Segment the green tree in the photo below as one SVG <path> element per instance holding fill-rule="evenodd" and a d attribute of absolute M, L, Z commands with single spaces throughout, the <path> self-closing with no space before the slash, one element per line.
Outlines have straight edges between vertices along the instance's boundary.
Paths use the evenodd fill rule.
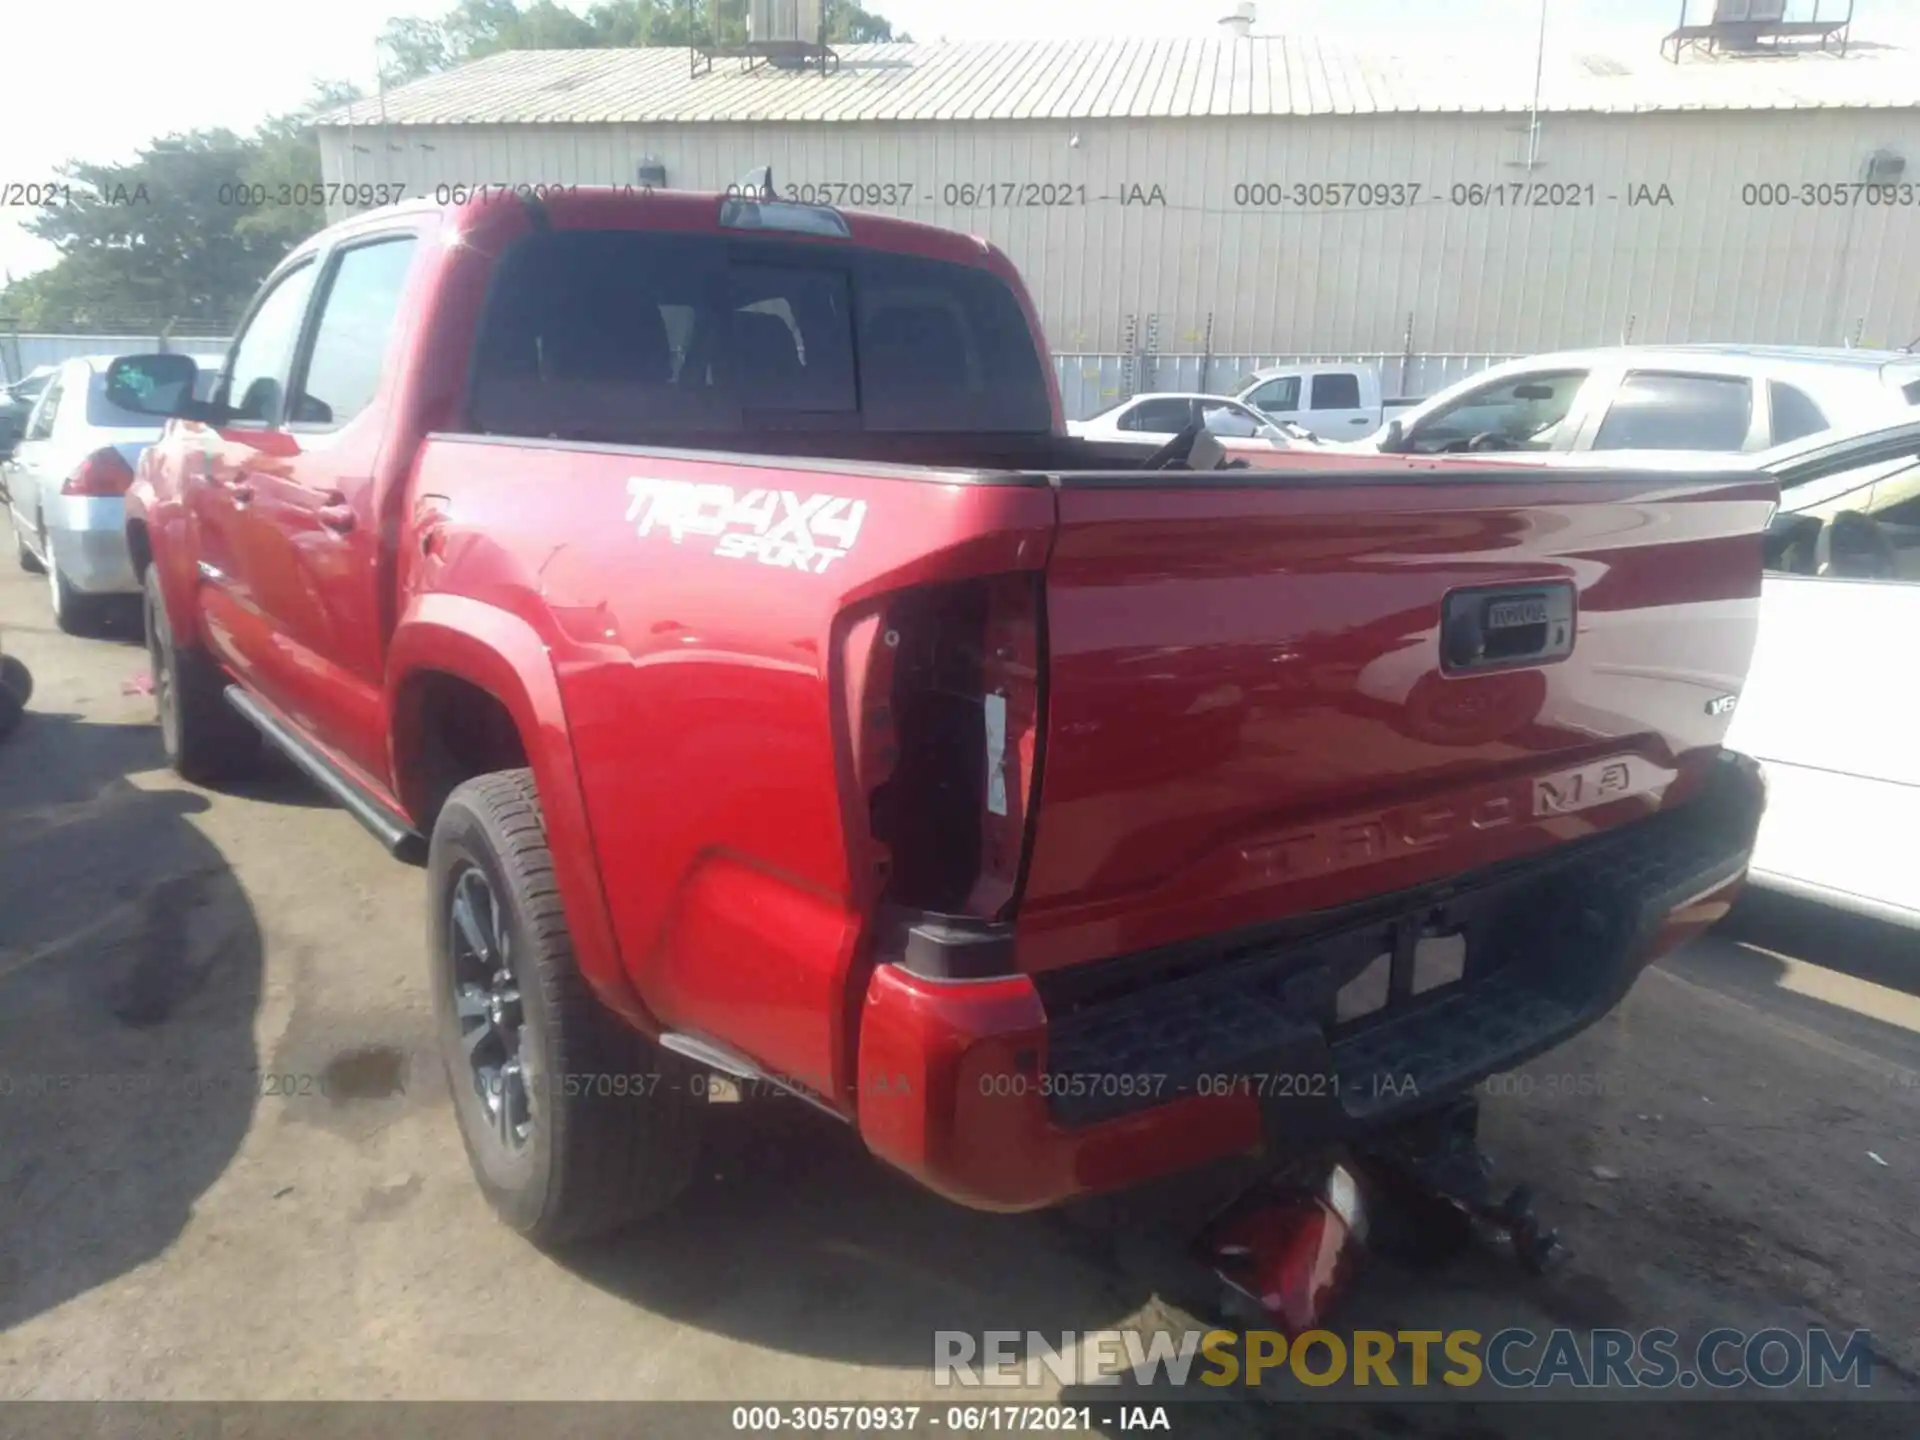
<path fill-rule="evenodd" d="M 59 251 L 54 265 L 0 289 L 0 323 L 28 330 L 91 332 L 154 331 L 166 326 L 219 331 L 231 325 L 249 296 L 289 248 L 325 224 L 324 208 L 313 201 L 321 170 L 310 114 L 356 97 L 350 86 L 322 86 L 307 110 L 268 121 L 251 137 L 222 130 L 196 131 L 151 142 L 125 165 L 72 162 L 61 169 L 71 200 L 39 211 L 25 227 Z"/>

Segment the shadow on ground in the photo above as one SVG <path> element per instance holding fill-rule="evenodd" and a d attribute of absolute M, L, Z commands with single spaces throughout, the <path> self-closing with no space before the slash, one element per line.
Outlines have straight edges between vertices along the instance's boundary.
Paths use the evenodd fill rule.
<path fill-rule="evenodd" d="M 1868 1056 L 1886 1068 L 1879 1078 L 1910 1097 L 1920 1097 L 1920 968 L 1914 965 L 1920 938 L 1914 931 L 1787 896 L 1749 891 L 1729 918 L 1707 939 L 1664 962 L 1673 975 L 1759 1007 L 1776 1018 Z M 1831 1096 L 1837 1115 L 1850 1097 Z"/>
<path fill-rule="evenodd" d="M 1742 944 L 1780 954 L 1920 997 L 1920 966 L 1914 959 L 1920 952 L 1920 932 L 1779 893 L 1748 889 L 1717 933 Z"/>
<path fill-rule="evenodd" d="M 203 796 L 157 783 L 149 790 L 127 778 L 164 765 L 155 726 L 91 724 L 72 715 L 32 712 L 0 749 L 0 1211 L 0 1329 L 7 1328 L 144 1264 L 176 1239 L 199 1197 L 227 1166 L 248 1128 L 255 1101 L 253 1020 L 261 993 L 262 941 L 253 911 L 223 856 L 190 820 L 208 805 Z"/>
<path fill-rule="evenodd" d="M 1096 1227 L 1079 1228 L 1060 1213 L 1009 1217 L 966 1210 L 926 1191 L 873 1159 L 849 1130 L 790 1101 L 763 1100 L 745 1106 L 710 1106 L 701 1175 L 663 1221 L 565 1257 L 583 1278 L 660 1314 L 770 1347 L 854 1364 L 930 1369 L 935 1331 L 1085 1332 L 1120 1325 L 1152 1298 L 1152 1290 L 1112 1258 L 1112 1237 Z"/>

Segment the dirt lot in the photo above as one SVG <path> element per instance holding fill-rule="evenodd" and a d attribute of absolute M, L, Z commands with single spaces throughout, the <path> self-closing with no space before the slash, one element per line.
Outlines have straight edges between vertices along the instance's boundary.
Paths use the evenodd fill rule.
<path fill-rule="evenodd" d="M 148 701 L 121 688 L 145 663 L 134 634 L 79 642 L 53 632 L 40 582 L 9 572 L 0 581 L 0 633 L 38 678 L 31 715 L 0 755 L 0 1398 L 953 1400 L 929 1380 L 932 1331 L 1188 1326 L 1157 1278 L 1150 1196 L 1085 1219 L 981 1217 L 926 1197 L 867 1158 L 852 1137 L 790 1105 L 716 1108 L 712 1154 L 696 1191 L 651 1231 L 560 1260 L 537 1253 L 492 1220 L 470 1180 L 430 1048 L 420 881 L 290 773 L 240 794 L 203 794 L 164 772 Z M 1876 1339 L 1875 1390 L 1919 1393 L 1920 980 L 1912 939 L 1772 903 L 1648 975 L 1618 1014 L 1489 1099 L 1483 1127 L 1503 1173 L 1531 1180 L 1574 1255 L 1545 1281 L 1493 1260 L 1463 1262 L 1434 1277 L 1373 1270 L 1339 1318 L 1342 1327 L 1667 1326 L 1691 1337 L 1715 1326 L 1868 1329 Z M 1333 1405 L 1310 1428 L 1333 1434 L 1534 1434 L 1512 1407 L 1486 1405 L 1464 1431 L 1434 1405 L 1414 1417 Z M 1830 1410 L 1776 1407 L 1763 1433 L 1838 1433 Z M 1252 1400 L 1215 1409 L 1223 1433 L 1270 1434 L 1273 1420 Z M 1671 1433 L 1720 1433 L 1718 1405 L 1669 1415 Z"/>

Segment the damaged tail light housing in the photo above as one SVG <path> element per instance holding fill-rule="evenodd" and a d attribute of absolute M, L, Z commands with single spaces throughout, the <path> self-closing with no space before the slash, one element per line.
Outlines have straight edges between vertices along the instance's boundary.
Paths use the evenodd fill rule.
<path fill-rule="evenodd" d="M 1010 920 L 1018 903 L 1030 841 L 1042 736 L 1042 576 L 1037 572 L 1017 572 L 898 591 L 851 625 L 845 640 L 846 711 L 851 759 L 850 825 L 858 883 L 866 902 L 894 915 L 976 929 Z"/>
<path fill-rule="evenodd" d="M 88 454 L 61 486 L 61 495 L 97 498 L 122 498 L 135 478 L 134 471 L 120 452 L 112 447 L 103 447 Z"/>

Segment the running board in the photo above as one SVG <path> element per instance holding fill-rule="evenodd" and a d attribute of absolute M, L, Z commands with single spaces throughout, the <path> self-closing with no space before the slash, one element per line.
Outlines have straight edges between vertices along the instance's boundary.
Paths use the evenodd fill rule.
<path fill-rule="evenodd" d="M 224 692 L 226 701 L 270 742 L 376 837 L 390 853 L 407 864 L 424 864 L 427 848 L 425 839 L 371 792 L 340 769 L 326 755 L 238 685 L 229 685 Z"/>

